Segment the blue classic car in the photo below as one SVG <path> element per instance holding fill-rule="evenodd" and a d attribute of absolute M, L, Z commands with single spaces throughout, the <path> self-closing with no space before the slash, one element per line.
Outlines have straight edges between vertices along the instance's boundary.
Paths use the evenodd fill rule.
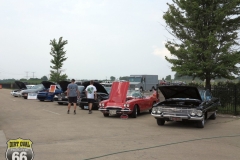
<path fill-rule="evenodd" d="M 42 85 L 46 88 L 46 90 L 38 92 L 37 96 L 37 100 L 38 99 L 41 101 L 52 101 L 50 102 L 54 101 L 55 94 L 56 95 L 61 94 L 62 92 L 62 91 L 59 85 L 57 85 L 55 83 L 48 81 L 42 81 Z M 49 92 L 49 89 L 51 85 L 56 85 L 56 88 L 55 92 Z"/>
<path fill-rule="evenodd" d="M 212 97 L 211 91 L 207 90 L 199 89 L 195 87 L 191 86 L 181 86 L 177 85 L 179 86 L 160 86 L 159 88 L 165 98 L 165 100 L 154 105 L 151 114 L 156 120 L 158 125 L 164 125 L 166 120 L 167 121 L 195 121 L 198 128 L 203 128 L 205 124 L 205 120 L 210 119 L 216 119 L 216 116 L 217 108 L 220 104 L 220 102 L 218 98 Z"/>

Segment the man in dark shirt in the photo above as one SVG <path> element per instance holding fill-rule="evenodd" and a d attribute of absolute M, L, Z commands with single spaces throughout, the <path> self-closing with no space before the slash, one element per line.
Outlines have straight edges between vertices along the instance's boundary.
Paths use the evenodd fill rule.
<path fill-rule="evenodd" d="M 78 85 L 74 83 L 76 82 L 74 81 L 76 80 L 72 79 L 70 84 L 68 84 L 67 89 L 68 105 L 68 109 L 67 113 L 69 114 L 71 105 L 73 102 L 74 106 L 74 114 L 76 114 L 76 109 L 77 99 L 80 98 L 80 93 L 78 89 Z"/>

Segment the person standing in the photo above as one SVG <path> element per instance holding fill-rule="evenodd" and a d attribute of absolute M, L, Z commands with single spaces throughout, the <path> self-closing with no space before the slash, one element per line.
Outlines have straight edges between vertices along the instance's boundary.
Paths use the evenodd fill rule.
<path fill-rule="evenodd" d="M 94 83 L 92 79 L 90 82 L 90 86 L 89 84 L 85 90 L 85 93 L 88 100 L 89 114 L 93 113 L 92 112 L 92 106 L 95 98 L 96 101 L 97 97 L 96 92 L 97 91 L 95 86 L 92 84 Z"/>
<path fill-rule="evenodd" d="M 80 93 L 78 89 L 78 85 L 74 83 L 76 82 L 74 81 L 76 80 L 72 79 L 70 84 L 68 84 L 67 89 L 68 105 L 68 109 L 67 113 L 69 114 L 72 102 L 74 106 L 74 114 L 76 114 L 76 109 L 77 99 L 80 98 Z"/>

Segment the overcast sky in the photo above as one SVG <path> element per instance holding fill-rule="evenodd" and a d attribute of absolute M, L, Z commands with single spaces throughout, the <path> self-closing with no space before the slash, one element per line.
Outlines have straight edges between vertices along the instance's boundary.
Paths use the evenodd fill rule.
<path fill-rule="evenodd" d="M 52 39 L 61 37 L 69 42 L 65 47 L 67 60 L 64 62 L 63 69 L 69 78 L 82 79 L 109 79 L 111 75 L 117 78 L 121 76 L 128 76 L 131 74 L 157 74 L 160 79 L 169 75 L 175 75 L 171 70 L 171 64 L 166 61 L 164 56 L 170 56 L 170 54 L 163 44 L 170 36 L 163 26 L 165 23 L 162 17 L 164 12 L 168 10 L 167 2 L 171 3 L 171 0 L 67 0 L 42 0 L 38 1 L 26 0 L 0 0 L 0 55 L 0 79 L 14 78 L 17 79 L 29 77 L 40 78 L 45 75 L 49 78 L 51 54 L 49 54 L 51 47 L 49 44 Z"/>

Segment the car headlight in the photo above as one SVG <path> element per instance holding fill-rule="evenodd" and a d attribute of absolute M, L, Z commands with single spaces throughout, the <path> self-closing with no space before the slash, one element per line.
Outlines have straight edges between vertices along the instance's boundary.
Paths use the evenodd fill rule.
<path fill-rule="evenodd" d="M 126 107 L 126 104 L 124 104 L 124 107 Z"/>
<path fill-rule="evenodd" d="M 202 111 L 200 110 L 195 111 L 197 112 L 197 114 L 196 112 L 197 116 L 201 117 L 202 115 Z"/>
<path fill-rule="evenodd" d="M 152 113 L 158 113 L 158 114 L 162 113 L 162 107 L 153 107 L 152 109 Z"/>
<path fill-rule="evenodd" d="M 100 106 L 103 107 L 104 107 L 104 103 L 100 103 Z"/>
<path fill-rule="evenodd" d="M 196 116 L 197 112 L 198 111 L 194 109 L 190 111 L 190 115 L 192 116 Z"/>
<path fill-rule="evenodd" d="M 129 104 L 126 104 L 126 107 L 129 108 Z"/>

